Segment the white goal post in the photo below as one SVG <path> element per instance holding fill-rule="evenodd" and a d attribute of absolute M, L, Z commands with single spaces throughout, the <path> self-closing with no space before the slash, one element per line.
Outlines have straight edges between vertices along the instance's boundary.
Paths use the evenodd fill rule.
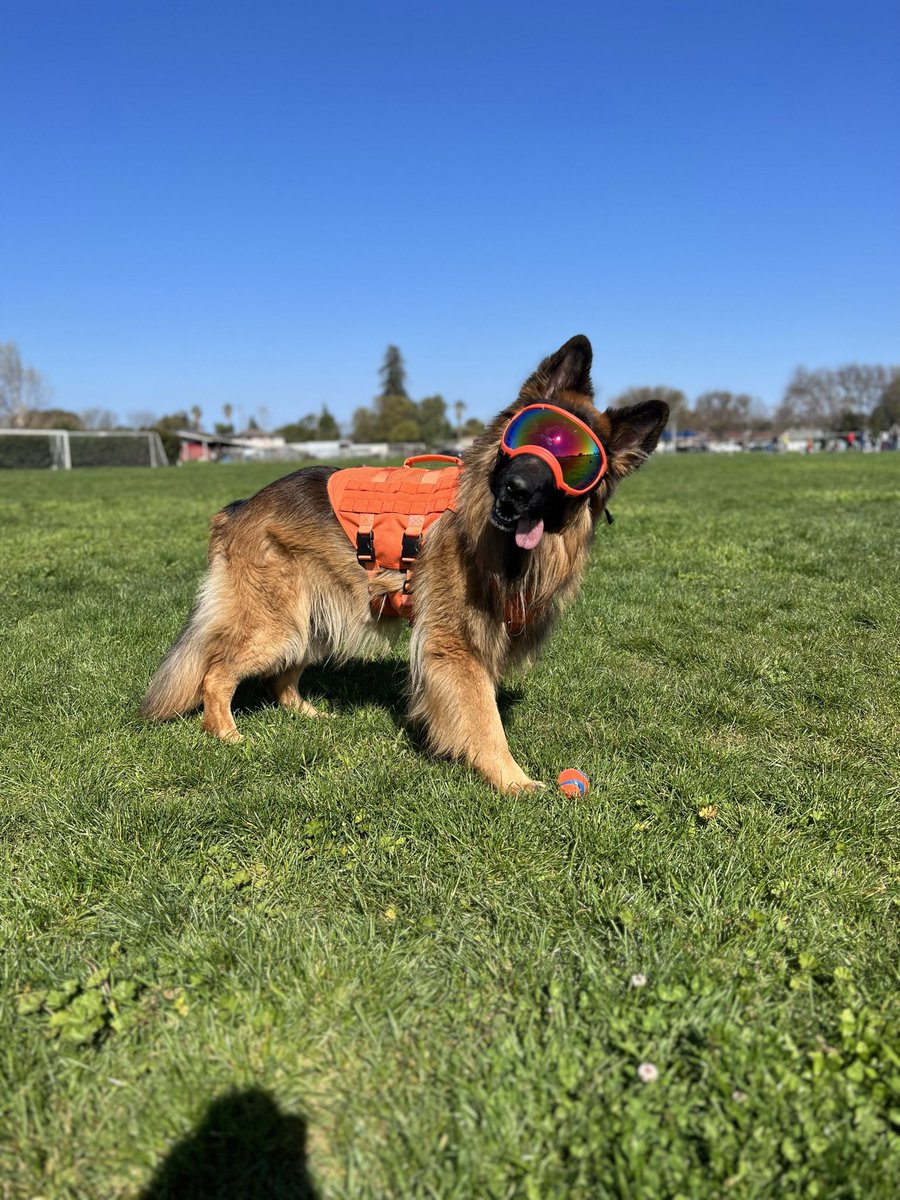
<path fill-rule="evenodd" d="M 35 467 L 66 470 L 87 466 L 140 466 L 159 467 L 169 465 L 159 433 L 155 431 L 118 430 L 78 431 L 51 429 L 22 429 L 0 428 L 0 468 Z"/>

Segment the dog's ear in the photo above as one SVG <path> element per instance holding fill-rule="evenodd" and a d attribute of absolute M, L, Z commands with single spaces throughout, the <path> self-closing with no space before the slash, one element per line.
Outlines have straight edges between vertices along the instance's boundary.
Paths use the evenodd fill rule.
<path fill-rule="evenodd" d="M 632 472 L 643 464 L 655 448 L 669 417 L 669 406 L 660 400 L 651 400 L 632 406 L 618 409 L 612 408 L 606 410 L 604 415 L 610 423 L 611 431 L 606 446 L 610 467 L 613 474 L 620 478 Z"/>
<path fill-rule="evenodd" d="M 553 354 L 543 360 L 538 369 L 527 384 L 538 388 L 543 398 L 550 399 L 562 391 L 572 391 L 592 396 L 593 392 L 590 375 L 592 359 L 592 348 L 589 339 L 583 335 L 575 335 Z"/>

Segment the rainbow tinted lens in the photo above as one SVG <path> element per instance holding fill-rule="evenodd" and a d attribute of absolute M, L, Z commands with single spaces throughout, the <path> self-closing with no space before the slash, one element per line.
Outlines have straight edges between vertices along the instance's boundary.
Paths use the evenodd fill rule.
<path fill-rule="evenodd" d="M 531 406 L 521 410 L 508 424 L 502 439 L 503 447 L 510 451 L 523 450 L 529 447 L 540 447 L 550 452 L 559 463 L 565 484 L 577 492 L 587 490 L 599 480 L 605 468 L 605 459 L 599 444 L 588 428 L 579 421 L 556 409 L 542 406 Z"/>

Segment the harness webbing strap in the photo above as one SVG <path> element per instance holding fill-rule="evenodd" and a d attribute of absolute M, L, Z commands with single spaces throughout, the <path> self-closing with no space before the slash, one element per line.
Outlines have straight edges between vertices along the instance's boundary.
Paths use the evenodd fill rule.
<path fill-rule="evenodd" d="M 357 559 L 363 565 L 375 563 L 374 533 L 374 514 L 368 513 L 360 516 L 356 537 Z"/>
<path fill-rule="evenodd" d="M 400 568 L 408 568 L 412 566 L 419 552 L 422 532 L 425 520 L 424 514 L 410 515 L 405 531 L 402 537 L 400 560 Z"/>

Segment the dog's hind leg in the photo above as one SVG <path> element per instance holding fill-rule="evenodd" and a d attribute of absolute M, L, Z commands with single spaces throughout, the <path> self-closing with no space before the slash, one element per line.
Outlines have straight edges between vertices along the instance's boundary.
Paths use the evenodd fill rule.
<path fill-rule="evenodd" d="M 295 707 L 303 707 L 295 685 L 302 669 L 304 648 L 297 645 L 284 628 L 277 628 L 274 622 L 265 620 L 265 614 L 261 614 L 259 627 L 248 637 L 238 642 L 233 638 L 220 645 L 219 652 L 211 661 L 203 677 L 202 692 L 204 715 L 202 729 L 226 741 L 239 741 L 240 737 L 232 712 L 231 705 L 235 690 L 242 680 L 258 676 L 268 683 L 275 680 L 277 693 L 269 689 L 279 702 Z M 286 666 L 300 649 L 301 665 L 294 669 Z"/>
<path fill-rule="evenodd" d="M 237 741 L 241 740 L 231 709 L 231 702 L 240 677 L 229 663 L 220 661 L 211 665 L 204 675 L 202 686 L 203 710 L 202 729 L 226 741 Z"/>
<path fill-rule="evenodd" d="M 318 717 L 324 715 L 299 694 L 298 686 L 300 677 L 305 667 L 305 663 L 290 666 L 278 673 L 267 677 L 265 681 L 265 685 L 273 700 L 279 705 L 308 717 Z"/>

